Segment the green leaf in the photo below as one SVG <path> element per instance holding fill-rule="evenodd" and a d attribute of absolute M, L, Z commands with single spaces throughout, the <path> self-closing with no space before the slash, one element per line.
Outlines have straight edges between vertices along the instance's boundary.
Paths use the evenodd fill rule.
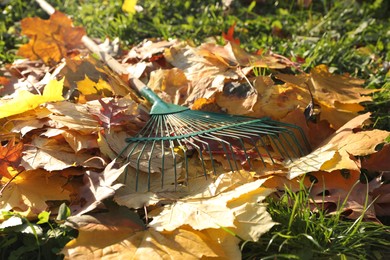
<path fill-rule="evenodd" d="M 70 208 L 65 204 L 67 203 L 62 203 L 60 206 L 57 218 L 58 221 L 62 221 L 67 219 L 71 214 Z"/>
<path fill-rule="evenodd" d="M 38 215 L 39 222 L 38 220 L 37 224 L 42 224 L 47 223 L 49 222 L 50 212 L 44 211 L 42 212 Z"/>

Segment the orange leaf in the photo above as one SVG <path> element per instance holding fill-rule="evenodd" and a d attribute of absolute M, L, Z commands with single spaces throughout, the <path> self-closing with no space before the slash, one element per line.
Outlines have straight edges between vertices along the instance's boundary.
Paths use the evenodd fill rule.
<path fill-rule="evenodd" d="M 71 49 L 81 44 L 81 39 L 85 34 L 85 30 L 81 27 L 74 27 L 71 20 L 64 14 L 60 12 L 55 12 L 50 18 L 49 20 L 44 20 L 37 17 L 31 18 L 26 18 L 21 21 L 22 34 L 27 35 L 30 39 L 29 43 L 21 46 L 18 52 L 18 54 L 32 60 L 42 59 L 46 63 L 56 63 L 66 56 L 67 50 Z"/>
<path fill-rule="evenodd" d="M 15 145 L 15 139 L 11 139 L 5 146 L 0 146 L 0 175 L 1 175 L 8 178 L 12 178 L 11 174 L 9 173 L 8 168 L 10 166 L 19 164 L 19 161 L 21 157 L 21 153 L 23 148 L 23 143 L 20 142 Z"/>
<path fill-rule="evenodd" d="M 236 24 L 236 22 L 234 22 L 232 26 L 229 28 L 227 33 L 222 32 L 222 37 L 226 40 L 230 42 L 237 43 L 235 44 L 240 44 L 240 40 L 238 38 L 234 38 L 234 32 Z"/>

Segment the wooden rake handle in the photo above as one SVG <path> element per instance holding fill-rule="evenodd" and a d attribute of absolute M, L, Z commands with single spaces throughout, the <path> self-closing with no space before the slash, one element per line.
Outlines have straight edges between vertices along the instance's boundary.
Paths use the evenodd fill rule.
<path fill-rule="evenodd" d="M 92 52 L 98 56 L 100 60 L 101 60 L 111 69 L 116 73 L 120 75 L 124 74 L 128 74 L 125 68 L 119 62 L 106 52 L 99 47 L 93 40 L 86 35 L 84 35 L 81 40 L 84 45 Z M 46 13 L 50 15 L 54 14 L 56 9 L 44 0 L 35 0 Z M 147 86 L 143 82 L 136 78 L 129 79 L 131 84 L 137 91 L 141 92 Z"/>

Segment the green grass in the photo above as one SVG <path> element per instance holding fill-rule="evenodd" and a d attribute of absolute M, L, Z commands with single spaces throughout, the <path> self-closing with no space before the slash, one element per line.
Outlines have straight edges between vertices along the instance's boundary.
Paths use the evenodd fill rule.
<path fill-rule="evenodd" d="M 326 64 L 336 73 L 346 73 L 366 80 L 365 87 L 382 89 L 374 95 L 374 101 L 366 104 L 366 108 L 373 113 L 374 123 L 372 127 L 390 130 L 390 19 L 388 15 L 390 8 L 388 1 L 318 0 L 309 8 L 298 6 L 295 0 L 285 1 L 266 1 L 265 5 L 247 0 L 235 0 L 229 9 L 224 9 L 220 1 L 189 0 L 181 1 L 163 0 L 159 1 L 149 0 L 139 1 L 144 10 L 131 16 L 121 12 L 121 1 L 113 0 L 64 0 L 51 0 L 51 4 L 61 11 L 71 16 L 76 24 L 85 27 L 89 36 L 103 39 L 120 37 L 122 48 L 127 49 L 147 38 L 179 38 L 199 45 L 210 36 L 220 42 L 222 32 L 227 30 L 235 21 L 236 25 L 235 36 L 239 38 L 243 47 L 249 51 L 268 50 L 285 56 L 295 61 L 302 61 L 302 68 L 306 71 L 319 64 Z M 296 193 L 287 192 L 280 200 L 268 199 L 268 209 L 274 220 L 280 223 L 262 237 L 258 243 L 247 243 L 243 245 L 244 258 L 293 259 L 380 259 L 388 249 L 390 239 L 387 227 L 360 221 L 353 222 L 345 220 L 338 214 L 329 216 L 323 211 L 311 212 L 307 204 L 311 201 L 306 190 Z M 0 20 L 5 22 L 0 24 L 0 66 L 12 62 L 16 57 L 17 48 L 27 40 L 20 35 L 20 20 L 26 17 L 38 16 L 44 18 L 48 17 L 38 6 L 30 1 L 10 0 L 8 4 L 3 4 Z M 70 238 L 68 231 L 55 221 L 40 224 L 43 233 L 39 237 L 14 230 L 2 230 L 0 237 L 0 248 L 18 248 L 30 245 L 25 252 L 19 252 L 21 258 L 33 258 L 39 255 L 43 256 L 47 246 L 57 248 L 65 242 L 48 236 L 54 231 L 66 240 Z M 268 69 L 257 73 L 269 73 Z"/>
<path fill-rule="evenodd" d="M 70 214 L 70 210 L 64 203 L 60 208 L 59 213 L 56 219 L 50 218 L 50 212 L 43 211 L 38 215 L 39 220 L 32 223 L 27 218 L 11 212 L 2 212 L 3 216 L 8 219 L 8 222 L 3 222 L 0 227 L 0 259 L 7 259 L 11 260 L 22 259 L 63 259 L 63 256 L 59 254 L 63 247 L 72 239 L 77 236 L 77 231 L 65 225 L 64 221 Z"/>
<path fill-rule="evenodd" d="M 279 198 L 269 197 L 267 200 L 268 204 L 268 211 L 272 217 L 279 225 L 274 226 L 269 232 L 262 236 L 258 242 L 248 242 L 242 244 L 243 254 L 243 259 L 362 259 L 384 259 L 390 252 L 390 232 L 389 227 L 371 222 L 363 222 L 363 216 L 354 221 L 347 220 L 342 217 L 342 210 L 338 210 L 332 214 L 328 214 L 322 205 L 317 205 L 317 210 L 312 210 L 314 203 L 309 196 L 309 192 L 302 184 L 301 191 L 294 193 L 286 188 L 286 192 Z"/>

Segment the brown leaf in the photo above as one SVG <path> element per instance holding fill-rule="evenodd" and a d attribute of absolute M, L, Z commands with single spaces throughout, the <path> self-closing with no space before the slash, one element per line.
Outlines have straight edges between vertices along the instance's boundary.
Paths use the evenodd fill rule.
<path fill-rule="evenodd" d="M 250 114 L 254 112 L 254 107 L 257 102 L 258 98 L 258 94 L 254 88 L 246 82 L 243 83 L 239 82 L 230 82 L 225 84 L 223 88 L 222 92 L 218 92 L 215 97 L 218 105 L 226 110 L 228 114 L 243 115 Z"/>
<path fill-rule="evenodd" d="M 364 156 L 375 153 L 377 145 L 383 143 L 385 139 L 390 133 L 386 131 L 374 129 L 374 130 L 361 131 L 355 132 L 354 128 L 361 126 L 369 117 L 369 113 L 366 113 L 355 118 L 336 131 L 337 132 L 328 138 L 314 151 L 308 155 L 300 158 L 288 165 L 290 167 L 289 178 L 294 178 L 307 172 L 313 172 L 321 170 L 329 172 L 344 169 L 360 171 L 360 164 L 356 158 L 357 157 Z"/>
<path fill-rule="evenodd" d="M 69 102 L 59 102 L 55 103 L 46 104 L 46 108 L 52 113 L 48 117 L 51 121 L 52 126 L 56 126 L 56 128 L 60 128 L 65 127 L 69 129 L 77 131 L 84 134 L 89 134 L 93 132 L 98 131 L 101 127 L 98 121 L 90 112 L 87 106 L 76 104 Z"/>
<path fill-rule="evenodd" d="M 120 76 L 115 74 L 104 64 L 100 61 L 90 56 L 80 56 L 82 55 L 70 58 L 66 58 L 66 66 L 60 71 L 60 75 L 65 76 L 65 87 L 68 87 L 72 91 L 77 89 L 85 96 L 87 100 L 102 98 L 102 96 L 111 96 L 116 95 L 125 96 L 130 94 L 133 100 L 140 102 L 134 91 L 128 86 Z"/>
<path fill-rule="evenodd" d="M 102 173 L 99 173 L 91 171 L 87 171 L 84 175 L 84 184 L 80 190 L 78 194 L 79 204 L 73 204 L 71 207 L 72 215 L 81 215 L 86 213 L 90 211 L 103 204 L 102 201 L 107 198 L 113 196 L 116 190 L 123 186 L 121 183 L 115 184 L 114 183 L 119 176 L 124 173 L 124 169 L 128 166 L 126 164 L 119 168 L 114 168 L 115 160 L 108 164 Z"/>
<path fill-rule="evenodd" d="M 388 171 L 390 168 L 390 159 L 389 161 L 390 155 L 390 144 L 387 144 L 379 151 L 370 155 L 367 157 L 361 159 L 361 167 L 368 170 L 373 172 L 376 171 Z"/>
<path fill-rule="evenodd" d="M 342 210 L 344 216 L 351 219 L 356 219 L 364 213 L 366 218 L 373 220 L 376 220 L 376 214 L 373 206 L 367 209 L 366 208 L 373 200 L 372 192 L 381 185 L 380 178 L 376 178 L 367 184 L 362 183 L 359 181 L 360 175 L 360 171 L 337 170 L 332 172 L 323 172 L 311 173 L 310 176 L 314 177 L 316 181 L 310 192 L 318 206 L 321 210 L 322 203 L 333 203 L 333 208 L 328 208 L 328 212 L 331 213 L 338 209 Z"/>

